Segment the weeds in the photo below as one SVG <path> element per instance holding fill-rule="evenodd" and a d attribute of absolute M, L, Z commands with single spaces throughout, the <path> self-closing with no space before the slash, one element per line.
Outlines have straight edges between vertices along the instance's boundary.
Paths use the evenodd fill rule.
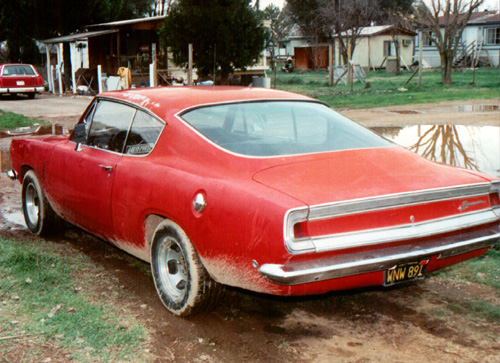
<path fill-rule="evenodd" d="M 38 246 L 0 239 L 0 276 L 4 276 L 0 282 L 0 298 L 2 306 L 0 313 L 0 326 L 1 336 L 25 336 L 39 341 L 40 345 L 50 344 L 71 352 L 71 357 L 84 361 L 107 361 L 112 358 L 122 360 L 136 360 L 140 345 L 145 341 L 147 332 L 133 318 L 125 316 L 113 308 L 109 307 L 102 295 L 97 297 L 92 294 L 92 287 L 96 287 L 96 267 L 82 255 L 72 256 L 69 251 L 61 251 L 61 246 L 57 246 L 58 253 L 50 251 L 50 243 Z M 0 352 L 8 353 L 11 348 L 9 343 L 0 341 Z"/>

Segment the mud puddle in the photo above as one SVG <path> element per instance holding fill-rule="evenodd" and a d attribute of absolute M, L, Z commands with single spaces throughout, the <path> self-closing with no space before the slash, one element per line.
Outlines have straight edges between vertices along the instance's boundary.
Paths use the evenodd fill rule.
<path fill-rule="evenodd" d="M 451 125 L 411 125 L 400 127 L 374 127 L 372 130 L 402 146 L 423 156 L 430 160 L 483 172 L 500 177 L 500 127 L 494 126 L 473 126 Z"/>
<path fill-rule="evenodd" d="M 495 112 L 500 110 L 500 105 L 472 104 L 470 105 L 457 105 L 449 106 L 444 109 L 442 107 L 436 108 L 430 108 L 423 110 L 392 110 L 389 112 L 406 115 L 411 114 L 434 113 L 438 112 L 440 113 L 444 111 L 448 112 L 468 113 L 491 112 Z"/>

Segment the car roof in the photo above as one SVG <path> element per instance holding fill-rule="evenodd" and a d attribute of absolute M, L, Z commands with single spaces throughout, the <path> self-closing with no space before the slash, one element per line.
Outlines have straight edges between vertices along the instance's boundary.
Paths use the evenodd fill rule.
<path fill-rule="evenodd" d="M 183 110 L 194 107 L 204 105 L 228 102 L 265 100 L 314 100 L 306 96 L 284 91 L 253 87 L 210 86 L 186 86 L 178 87 L 173 86 L 169 87 L 145 88 L 106 92 L 99 94 L 98 97 L 108 97 L 123 100 L 134 103 L 142 107 L 146 108 L 160 116 L 165 117 L 169 114 L 175 114 Z"/>

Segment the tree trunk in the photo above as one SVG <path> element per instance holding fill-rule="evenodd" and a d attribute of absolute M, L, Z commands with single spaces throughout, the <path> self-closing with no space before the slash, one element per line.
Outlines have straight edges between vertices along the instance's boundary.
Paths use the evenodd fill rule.
<path fill-rule="evenodd" d="M 441 54 L 441 65 L 442 81 L 444 85 L 451 85 L 452 83 L 452 79 L 451 75 L 452 69 L 453 58 L 447 57 L 446 54 Z"/>

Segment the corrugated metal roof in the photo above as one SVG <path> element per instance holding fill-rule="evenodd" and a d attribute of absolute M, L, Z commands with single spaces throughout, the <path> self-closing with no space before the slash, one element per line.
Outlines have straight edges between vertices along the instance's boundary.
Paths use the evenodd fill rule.
<path fill-rule="evenodd" d="M 93 37 L 104 35 L 107 34 L 116 33 L 119 31 L 116 29 L 111 29 L 107 30 L 97 31 L 90 32 L 78 33 L 70 35 L 59 37 L 43 40 L 42 39 L 41 43 L 48 44 L 62 43 L 71 42 L 82 39 L 87 39 Z"/>

